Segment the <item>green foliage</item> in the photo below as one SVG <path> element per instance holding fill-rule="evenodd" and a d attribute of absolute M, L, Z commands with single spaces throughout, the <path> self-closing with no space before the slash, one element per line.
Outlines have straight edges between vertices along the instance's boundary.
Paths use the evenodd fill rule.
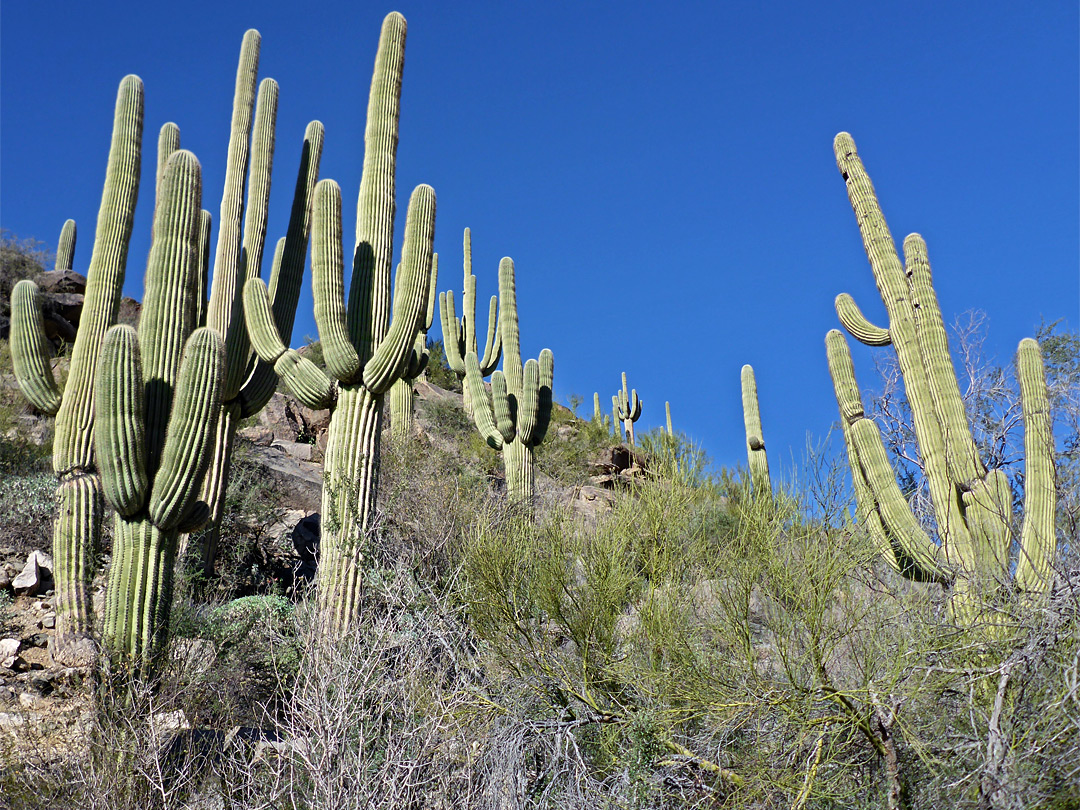
<path fill-rule="evenodd" d="M 20 239 L 9 231 L 0 229 L 0 317 L 8 317 L 11 311 L 10 306 L 11 294 L 16 283 L 25 279 L 34 280 L 47 269 L 53 260 L 53 255 L 45 243 L 32 238 Z"/>

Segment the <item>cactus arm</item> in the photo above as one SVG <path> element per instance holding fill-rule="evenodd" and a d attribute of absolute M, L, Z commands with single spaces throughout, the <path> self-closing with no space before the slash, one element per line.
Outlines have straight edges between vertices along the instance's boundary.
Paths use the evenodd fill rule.
<path fill-rule="evenodd" d="M 618 395 L 612 395 L 612 412 L 613 428 L 616 439 L 620 442 L 624 440 L 624 424 L 620 415 L 620 405 Z"/>
<path fill-rule="evenodd" d="M 671 417 L 670 402 L 666 401 L 665 403 L 666 423 L 666 430 L 669 437 L 673 436 L 672 418 Z"/>
<path fill-rule="evenodd" d="M 390 329 L 364 367 L 364 386 L 375 395 L 384 394 L 402 373 L 421 321 L 421 311 L 428 297 L 427 287 L 431 276 L 432 249 L 434 238 L 436 202 L 434 190 L 429 186 L 421 184 L 412 193 L 408 211 L 400 281 L 401 287 Z"/>
<path fill-rule="evenodd" d="M 96 381 L 96 455 L 105 501 L 124 517 L 133 516 L 142 508 L 149 490 L 146 468 L 143 379 L 137 332 L 129 326 L 119 325 L 110 329 L 103 342 Z"/>
<path fill-rule="evenodd" d="M 47 414 L 55 415 L 61 406 L 61 394 L 50 365 L 50 345 L 44 329 L 44 323 L 38 300 L 38 287 L 34 282 L 24 279 L 17 283 L 12 291 L 10 342 L 13 368 L 16 379 L 25 397 L 37 409 Z"/>
<path fill-rule="evenodd" d="M 314 409 L 328 408 L 334 398 L 333 385 L 323 372 L 309 360 L 294 350 L 285 347 L 277 332 L 266 286 L 261 279 L 249 279 L 244 290 L 244 304 L 245 320 L 253 347 L 262 361 L 272 365 L 276 375 L 281 377 L 291 392 L 305 405 Z"/>
<path fill-rule="evenodd" d="M 531 445 L 535 436 L 539 417 L 540 399 L 539 368 L 536 360 L 530 359 L 525 363 L 523 370 L 523 384 L 522 395 L 519 399 L 517 413 L 517 434 L 524 444 Z"/>
<path fill-rule="evenodd" d="M 139 326 L 139 341 L 146 392 L 145 397 L 147 452 L 147 474 L 152 479 L 160 463 L 165 430 L 173 403 L 173 394 L 187 336 L 195 327 L 197 309 L 195 280 L 200 271 L 197 253 L 199 230 L 201 191 L 201 167 L 193 154 L 186 150 L 179 150 L 168 159 L 162 181 L 161 200 L 155 212 L 154 235 L 144 285 L 144 303 Z"/>
<path fill-rule="evenodd" d="M 187 343 L 176 386 L 175 405 L 168 425 L 161 466 L 155 479 L 149 506 L 149 518 L 159 528 L 165 531 L 176 529 L 184 517 L 189 514 L 199 494 L 203 477 L 213 454 L 216 425 L 222 404 L 225 350 L 221 337 L 213 330 L 203 327 L 193 332 Z"/>
<path fill-rule="evenodd" d="M 438 254 L 433 252 L 431 261 L 430 276 L 428 283 L 428 298 L 423 312 L 422 323 L 423 325 L 422 332 L 426 335 L 432 326 L 437 296 L 438 262 Z"/>
<path fill-rule="evenodd" d="M 333 377 L 344 382 L 352 382 L 361 370 L 360 360 L 355 347 L 350 338 L 344 304 L 343 264 L 341 234 L 341 193 L 337 182 L 327 179 L 319 182 L 315 189 L 313 230 L 311 240 L 313 288 L 315 307 L 314 313 L 328 372 Z"/>
<path fill-rule="evenodd" d="M 209 280 L 212 226 L 212 213 L 203 208 L 200 213 L 198 253 L 200 265 L 200 271 L 197 277 L 199 286 L 196 296 L 197 308 L 197 317 L 196 322 L 198 326 L 205 326 L 207 317 L 208 305 L 207 293 L 209 288 Z"/>
<path fill-rule="evenodd" d="M 751 365 L 743 365 L 741 372 L 742 399 L 747 451 L 751 478 L 756 492 L 771 492 L 771 483 L 765 446 L 762 429 L 755 375 Z"/>
<path fill-rule="evenodd" d="M 866 319 L 852 297 L 846 293 L 842 293 L 835 298 L 835 308 L 840 321 L 848 333 L 861 343 L 871 346 L 887 346 L 891 344 L 891 337 L 888 330 L 875 325 Z"/>
<path fill-rule="evenodd" d="M 174 122 L 167 122 L 160 128 L 157 146 L 157 163 L 155 187 L 155 201 L 159 198 L 161 182 L 167 160 L 173 153 L 181 148 L 180 129 Z"/>
<path fill-rule="evenodd" d="M 1025 429 L 1025 454 L 1024 515 L 1016 577 L 1017 585 L 1024 591 L 1048 591 L 1051 584 L 1051 571 L 1056 545 L 1055 520 L 1056 503 L 1054 446 L 1051 428 L 1052 424 L 1043 359 L 1039 344 L 1028 337 L 1020 342 L 1017 362 Z"/>
<path fill-rule="evenodd" d="M 499 295 L 501 306 L 499 325 L 502 338 L 504 357 L 503 369 L 507 377 L 507 387 L 509 392 L 515 396 L 520 395 L 522 387 L 522 365 L 520 349 L 520 338 L 518 312 L 516 302 L 516 289 L 514 264 L 511 258 L 505 257 L 500 261 L 499 274 Z"/>
<path fill-rule="evenodd" d="M 540 352 L 538 364 L 538 412 L 535 429 L 529 442 L 530 446 L 539 446 L 545 439 L 550 422 L 553 405 L 553 353 L 546 348 Z"/>
<path fill-rule="evenodd" d="M 93 251 L 87 273 L 87 283 L 80 326 L 72 352 L 70 370 L 56 422 L 53 455 L 54 469 L 59 472 L 90 465 L 92 460 L 93 380 L 101 340 L 107 329 L 115 320 L 122 288 L 139 184 L 144 102 L 144 88 L 138 76 L 127 76 L 121 82 L 117 98 L 112 139 Z"/>
<path fill-rule="evenodd" d="M 234 308 L 241 298 L 236 291 L 244 282 L 241 273 L 241 229 L 244 212 L 244 187 L 249 161 L 250 139 L 255 101 L 261 37 L 258 31 L 250 29 L 244 34 L 237 70 L 226 160 L 226 173 L 218 223 L 218 236 L 215 254 L 213 280 L 206 324 L 228 339 L 233 320 L 238 314 Z"/>
<path fill-rule="evenodd" d="M 74 253 L 75 249 L 77 232 L 76 224 L 73 219 L 67 219 L 62 227 L 57 249 L 54 270 L 73 270 Z"/>
<path fill-rule="evenodd" d="M 865 527 L 890 565 L 914 579 L 949 582 L 953 575 L 941 561 L 941 549 L 936 546 L 919 524 L 897 484 L 875 423 L 865 417 L 849 351 L 843 335 L 837 330 L 830 330 L 826 338 L 828 362 L 848 448 L 860 516 Z"/>
<path fill-rule="evenodd" d="M 504 437 L 496 425 L 492 404 L 485 389 L 476 358 L 475 352 L 468 352 L 465 357 L 465 365 L 466 369 L 465 384 L 468 396 L 473 405 L 473 418 L 478 430 L 489 446 L 497 450 L 502 447 Z"/>
<path fill-rule="evenodd" d="M 464 231 L 463 240 L 463 306 L 461 323 L 462 337 L 466 351 L 477 351 L 475 320 L 476 288 L 476 277 L 472 270 L 471 228 L 466 227 Z"/>
<path fill-rule="evenodd" d="M 460 332 L 460 323 L 456 316 L 453 290 L 439 293 L 440 318 L 443 336 L 444 351 L 448 367 L 458 375 L 464 375 L 465 369 Z"/>
<path fill-rule="evenodd" d="M 366 364 L 386 335 L 390 318 L 391 298 L 390 277 L 392 262 L 395 209 L 395 170 L 406 31 L 406 21 L 400 13 L 392 12 L 383 21 L 369 98 L 362 176 L 358 200 L 358 214 L 352 278 L 348 309 L 348 319 L 351 341 L 358 351 L 361 363 Z"/>
<path fill-rule="evenodd" d="M 501 437 L 501 444 L 508 444 L 514 440 L 515 436 L 520 403 L 519 398 L 513 396 L 508 393 L 505 375 L 503 371 L 497 371 L 492 374 L 491 384 L 492 388 L 491 397 L 495 423 Z"/>
<path fill-rule="evenodd" d="M 502 339 L 501 332 L 498 328 L 498 296 L 492 295 L 489 304 L 489 313 L 487 334 L 483 356 L 480 366 L 483 373 L 490 374 L 498 364 L 502 353 Z"/>

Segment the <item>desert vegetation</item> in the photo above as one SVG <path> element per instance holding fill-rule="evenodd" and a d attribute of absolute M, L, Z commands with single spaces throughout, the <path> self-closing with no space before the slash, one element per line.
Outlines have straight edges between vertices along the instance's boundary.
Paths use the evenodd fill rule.
<path fill-rule="evenodd" d="M 394 183 L 406 21 L 387 16 L 375 56 L 352 280 L 346 293 L 340 185 L 318 175 L 322 125 L 308 125 L 287 234 L 278 242 L 267 283 L 260 278 L 278 87 L 258 78 L 258 32 L 243 37 L 214 267 L 201 166 L 170 124 L 159 135 L 153 242 L 137 329 L 119 317 L 142 147 L 142 81 L 130 75 L 120 83 L 102 207 L 76 328 L 48 327 L 49 249 L 4 236 L 0 272 L 11 336 L 0 343 L 0 506 L 7 517 L 0 543 L 0 804 L 14 808 L 767 808 L 1080 807 L 1080 337 L 1057 324 L 1042 324 L 1005 367 L 984 360 L 977 313 L 947 328 L 933 289 L 925 241 L 913 233 L 898 252 L 851 135 L 837 135 L 835 153 L 890 320 L 873 325 L 846 294 L 836 298 L 839 321 L 853 338 L 881 348 L 880 379 L 859 390 L 842 333 L 825 337 L 839 412 L 835 440 L 808 450 L 795 477 L 771 476 L 754 368 L 741 370 L 747 465 L 716 470 L 700 447 L 674 429 L 668 403 L 666 430 L 634 430 L 644 404 L 624 373 L 607 415 L 596 392 L 590 416 L 554 402 L 554 355 L 522 359 L 514 262 L 503 258 L 481 349 L 469 230 L 464 231 L 462 312 L 438 285 L 434 189 L 420 184 L 412 193 L 399 260 L 394 251 Z M 310 251 L 318 339 L 291 349 L 296 297 Z M 73 222 L 63 229 L 52 272 L 72 274 Z M 427 337 L 439 306 L 442 341 Z"/>

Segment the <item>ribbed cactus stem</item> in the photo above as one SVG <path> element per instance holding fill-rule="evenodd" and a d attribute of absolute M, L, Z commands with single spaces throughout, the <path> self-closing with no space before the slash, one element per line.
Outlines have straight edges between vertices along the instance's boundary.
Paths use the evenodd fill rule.
<path fill-rule="evenodd" d="M 1017 584 L 1023 591 L 1046 592 L 1050 589 L 1056 542 L 1056 480 L 1052 424 L 1043 358 L 1038 342 L 1028 337 L 1020 342 L 1017 359 L 1017 370 L 1020 383 L 1025 433 L 1024 515 L 1016 577 Z"/>
<path fill-rule="evenodd" d="M 603 415 L 600 402 L 600 396 L 598 392 L 594 392 L 593 405 L 593 414 L 592 421 L 599 423 L 602 421 Z"/>
<path fill-rule="evenodd" d="M 63 225 L 57 247 L 54 269 L 60 271 L 73 269 L 74 254 L 77 234 L 76 224 L 73 219 L 67 219 Z"/>
<path fill-rule="evenodd" d="M 420 319 L 421 327 L 418 331 L 404 368 L 399 379 L 391 386 L 390 393 L 391 432 L 395 439 L 400 441 L 412 435 L 415 392 L 414 385 L 427 366 L 429 359 L 429 352 L 427 348 L 427 335 L 433 321 L 437 291 L 438 253 L 432 255 L 431 270 L 428 285 L 428 295 Z"/>
<path fill-rule="evenodd" d="M 762 494 L 771 493 L 771 483 L 759 409 L 756 381 L 753 369 L 750 365 L 743 365 L 741 372 L 742 399 L 749 469 L 755 493 Z"/>
<path fill-rule="evenodd" d="M 665 401 L 666 427 L 668 437 L 674 437 L 671 414 L 670 401 Z"/>

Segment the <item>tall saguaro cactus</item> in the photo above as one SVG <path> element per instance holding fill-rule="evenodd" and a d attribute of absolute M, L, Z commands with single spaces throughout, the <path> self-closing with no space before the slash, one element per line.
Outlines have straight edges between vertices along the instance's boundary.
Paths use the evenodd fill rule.
<path fill-rule="evenodd" d="M 988 470 L 979 457 L 964 408 L 948 348 L 945 328 L 932 284 L 926 244 L 917 233 L 903 240 L 903 262 L 898 254 L 870 181 L 849 134 L 840 132 L 834 143 L 837 164 L 844 178 L 874 276 L 889 316 L 888 329 L 870 323 L 847 294 L 838 295 L 836 306 L 841 323 L 853 337 L 871 346 L 894 346 L 914 419 L 915 432 L 936 518 L 938 543 L 921 527 L 896 484 L 876 425 L 865 417 L 846 343 L 841 333 L 831 330 L 826 340 L 830 369 L 840 410 L 857 496 L 859 517 L 892 565 L 912 578 L 940 580 L 954 585 L 952 612 L 959 622 L 972 623 L 984 608 L 989 590 L 1008 580 L 1011 564 L 1011 491 L 1002 470 Z M 1045 376 L 1037 343 L 1027 340 L 1020 344 L 1019 362 L 1025 422 L 1029 484 L 1025 496 L 1025 518 L 1016 582 L 1026 590 L 1039 591 L 1049 587 L 1049 571 L 1055 547 L 1052 440 L 1049 436 Z"/>
<path fill-rule="evenodd" d="M 93 658 L 90 582 L 92 558 L 100 537 L 102 513 L 101 486 L 93 455 L 94 417 L 93 381 L 102 339 L 117 317 L 139 185 L 144 101 L 143 83 L 137 76 L 124 77 L 117 96 L 111 146 L 80 323 L 72 353 L 68 378 L 62 395 L 52 375 L 36 285 L 26 280 L 16 285 L 12 297 L 11 346 L 15 375 L 25 396 L 37 409 L 56 416 L 52 467 L 59 478 L 53 540 L 55 570 L 57 626 L 51 649 L 55 661 L 71 665 L 84 665 Z"/>
<path fill-rule="evenodd" d="M 144 288 L 145 295 L 138 333 L 129 326 L 112 326 L 103 342 L 95 387 L 98 421 L 96 443 L 105 499 L 115 510 L 113 560 L 110 568 L 103 631 L 106 646 L 137 672 L 147 673 L 163 647 L 167 632 L 179 533 L 195 529 L 209 518 L 209 506 L 197 498 L 212 455 L 215 429 L 222 402 L 225 355 L 223 338 L 212 328 L 196 328 L 198 277 L 201 272 L 200 241 L 201 169 L 193 154 L 182 150 L 170 155 L 163 173 Z"/>
<path fill-rule="evenodd" d="M 487 333 L 483 354 L 479 354 L 475 319 L 476 313 L 476 277 L 472 271 L 471 230 L 465 227 L 463 239 L 464 275 L 463 308 L 461 318 L 457 318 L 453 290 L 439 293 L 440 316 L 445 354 L 449 368 L 463 381 L 466 375 L 465 356 L 470 351 L 479 355 L 478 364 L 482 377 L 487 377 L 497 368 L 502 352 L 501 332 L 498 327 L 498 297 L 493 295 L 490 300 Z M 473 407 L 467 388 L 463 387 L 463 402 L 466 415 L 473 418 Z"/>
<path fill-rule="evenodd" d="M 514 502 L 531 504 L 535 489 L 533 457 L 535 448 L 543 442 L 551 419 L 553 374 L 553 353 L 548 349 L 542 350 L 538 361 L 530 359 L 522 366 L 513 260 L 503 257 L 499 270 L 499 294 L 501 309 L 499 324 L 504 354 L 503 370 L 493 372 L 491 398 L 486 391 L 475 351 L 468 351 L 465 357 L 467 396 L 472 400 L 474 421 L 481 434 L 492 448 L 502 450 L 509 498 Z"/>
<path fill-rule="evenodd" d="M 742 398 L 746 438 L 746 442 L 751 479 L 755 492 L 759 494 L 771 492 L 771 483 L 760 416 L 755 375 L 752 367 L 747 364 L 742 367 L 741 375 Z"/>
<path fill-rule="evenodd" d="M 406 364 L 399 378 L 393 384 L 390 392 L 391 430 L 394 437 L 399 440 L 408 437 L 412 433 L 415 391 L 414 386 L 417 379 L 426 369 L 429 359 L 429 352 L 427 346 L 427 334 L 432 324 L 437 290 L 438 254 L 432 256 L 427 302 L 421 316 L 421 324 Z"/>
<path fill-rule="evenodd" d="M 213 573 L 231 454 L 239 421 L 260 411 L 273 395 L 278 380 L 273 368 L 252 353 L 243 317 L 242 295 L 245 282 L 260 275 L 265 243 L 274 149 L 278 87 L 274 79 L 264 79 L 256 88 L 261 38 L 255 29 L 245 32 L 237 71 L 229 143 L 210 298 L 206 308 L 205 323 L 224 337 L 227 367 L 224 402 L 216 432 L 214 455 L 202 494 L 211 509 L 210 526 L 203 539 L 202 560 L 205 576 Z M 314 120 L 306 128 L 287 234 L 280 240 L 271 265 L 270 289 L 276 321 L 283 340 L 289 343 L 302 280 L 310 229 L 311 198 L 318 175 L 324 136 L 323 124 Z M 167 147 L 160 147 L 159 161 L 167 157 Z M 199 278 L 203 290 L 206 286 L 205 278 Z M 178 138 L 170 144 L 178 149 Z"/>
<path fill-rule="evenodd" d="M 624 426 L 627 438 L 631 446 L 635 446 L 634 423 L 640 418 L 642 403 L 637 394 L 635 389 L 628 391 L 627 376 L 623 371 L 622 376 L 622 389 L 617 395 L 617 416 Z"/>
<path fill-rule="evenodd" d="M 324 474 L 320 559 L 318 579 L 320 615 L 332 633 L 343 634 L 349 631 L 359 611 L 360 586 L 377 492 L 382 403 L 387 392 L 404 371 L 415 342 L 431 276 L 436 198 L 430 186 L 420 185 L 412 192 L 407 216 L 405 242 L 394 296 L 390 296 L 395 204 L 395 167 L 406 27 L 405 19 L 395 11 L 384 19 L 370 93 L 351 288 L 347 307 L 344 294 L 340 187 L 332 180 L 321 180 L 315 188 L 312 259 L 315 317 L 330 378 L 282 342 L 265 285 L 255 277 L 247 282 L 244 292 L 245 317 L 254 349 L 263 361 L 270 364 L 300 401 L 312 408 L 332 407 Z"/>

